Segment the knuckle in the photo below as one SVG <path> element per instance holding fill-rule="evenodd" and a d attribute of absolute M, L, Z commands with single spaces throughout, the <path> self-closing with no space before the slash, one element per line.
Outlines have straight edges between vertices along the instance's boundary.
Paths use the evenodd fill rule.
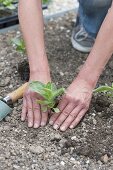
<path fill-rule="evenodd" d="M 62 122 L 63 121 L 59 118 L 56 122 L 57 125 L 60 125 Z"/>
<path fill-rule="evenodd" d="M 76 116 L 75 112 L 71 112 L 73 113 L 70 113 L 70 116 L 73 118 L 77 117 Z"/>
<path fill-rule="evenodd" d="M 74 120 L 77 116 L 78 112 L 76 110 L 74 111 L 71 113 L 70 112 L 70 116 L 74 118 Z"/>
<path fill-rule="evenodd" d="M 40 110 L 39 107 L 34 107 L 33 110 L 35 111 L 39 111 Z"/>
<path fill-rule="evenodd" d="M 73 102 L 79 104 L 80 102 L 80 100 L 76 98 L 75 99 L 74 97 Z"/>
<path fill-rule="evenodd" d="M 62 115 L 63 114 L 66 118 L 69 114 L 69 113 L 67 110 L 63 111 Z"/>
<path fill-rule="evenodd" d="M 31 113 L 32 109 L 33 108 L 28 107 L 28 111 L 30 111 Z"/>
<path fill-rule="evenodd" d="M 66 94 L 65 97 L 65 99 L 69 101 L 73 99 L 72 98 L 69 94 Z"/>

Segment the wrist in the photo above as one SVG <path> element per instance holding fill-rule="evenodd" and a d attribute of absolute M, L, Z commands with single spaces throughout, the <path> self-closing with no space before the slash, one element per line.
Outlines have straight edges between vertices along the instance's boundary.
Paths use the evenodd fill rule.
<path fill-rule="evenodd" d="M 37 70 L 39 71 L 30 72 L 30 79 L 28 80 L 33 81 L 39 81 L 43 83 L 47 83 L 52 81 L 51 80 L 50 71 L 48 70 Z"/>
<path fill-rule="evenodd" d="M 38 74 L 48 74 L 49 75 L 50 74 L 50 70 L 49 67 L 44 67 L 44 68 L 39 66 L 39 67 L 30 68 L 30 77 L 33 77 Z"/>
<path fill-rule="evenodd" d="M 94 89 L 96 85 L 101 73 L 95 69 L 93 72 L 92 68 L 83 68 L 79 73 L 77 77 L 79 78 L 77 79 L 80 79 L 84 81 L 93 89 Z"/>

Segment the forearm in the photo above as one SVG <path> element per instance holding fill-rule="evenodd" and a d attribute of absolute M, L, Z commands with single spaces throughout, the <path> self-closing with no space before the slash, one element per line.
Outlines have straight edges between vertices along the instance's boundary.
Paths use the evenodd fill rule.
<path fill-rule="evenodd" d="M 94 46 L 85 63 L 78 76 L 79 77 L 89 82 L 92 86 L 94 88 L 98 80 L 98 79 L 104 68 L 111 56 L 113 52 L 113 4 L 107 15 L 101 27 L 95 42 Z"/>
<path fill-rule="evenodd" d="M 44 72 L 48 71 L 49 72 L 48 60 L 47 59 L 45 50 L 44 39 L 43 31 L 44 29 L 43 22 L 42 9 L 41 0 L 19 0 L 19 6 L 18 10 L 20 23 L 21 28 L 25 42 L 28 56 L 29 60 L 30 68 L 30 73 L 32 74 L 36 74 L 36 72 L 40 72 L 40 71 Z"/>

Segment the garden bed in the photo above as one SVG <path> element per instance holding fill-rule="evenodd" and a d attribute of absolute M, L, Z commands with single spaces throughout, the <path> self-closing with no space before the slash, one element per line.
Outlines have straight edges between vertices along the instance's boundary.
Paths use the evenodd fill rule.
<path fill-rule="evenodd" d="M 14 170 L 18 169 L 25 170 L 30 170 L 34 169 L 39 170 L 45 169 L 46 170 L 67 170 L 65 169 L 74 170 L 112 170 L 113 168 L 113 107 L 113 103 L 110 99 L 105 96 L 101 95 L 95 95 L 92 100 L 92 102 L 89 110 L 83 121 L 80 123 L 78 127 L 72 130 L 68 130 L 62 133 L 58 130 L 56 131 L 49 125 L 43 128 L 40 128 L 36 130 L 28 128 L 26 123 L 22 123 L 20 120 L 20 115 L 22 104 L 22 100 L 19 100 L 15 105 L 13 113 L 0 123 L 0 164 L 1 170 Z M 87 57 L 87 55 L 80 53 L 74 49 L 72 47 L 70 39 L 72 28 L 72 22 L 71 22 L 74 18 L 74 14 L 69 14 L 54 21 L 50 21 L 46 26 L 45 33 L 47 52 L 50 64 L 52 77 L 54 82 L 59 86 L 67 87 L 71 83 L 73 79 L 80 69 Z M 19 86 L 24 82 L 21 78 L 18 72 L 18 66 L 22 61 L 26 60 L 26 56 L 23 56 L 19 54 L 14 50 L 9 42 L 11 38 L 17 37 L 21 36 L 20 32 L 13 31 L 3 35 L 0 35 L 0 79 L 1 77 L 0 87 L 1 95 L 4 95 Z M 113 80 L 113 61 L 112 58 L 100 78 L 98 84 L 102 85 L 106 83 L 110 85 Z"/>

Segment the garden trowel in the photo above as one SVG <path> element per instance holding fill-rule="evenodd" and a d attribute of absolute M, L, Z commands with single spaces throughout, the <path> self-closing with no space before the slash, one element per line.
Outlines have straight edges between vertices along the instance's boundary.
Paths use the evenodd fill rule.
<path fill-rule="evenodd" d="M 0 121 L 4 118 L 10 113 L 12 112 L 13 108 L 13 103 L 15 102 L 19 99 L 23 97 L 23 94 L 28 85 L 28 83 L 23 84 L 21 87 L 20 87 L 14 91 L 10 93 L 5 97 L 0 99 Z"/>

